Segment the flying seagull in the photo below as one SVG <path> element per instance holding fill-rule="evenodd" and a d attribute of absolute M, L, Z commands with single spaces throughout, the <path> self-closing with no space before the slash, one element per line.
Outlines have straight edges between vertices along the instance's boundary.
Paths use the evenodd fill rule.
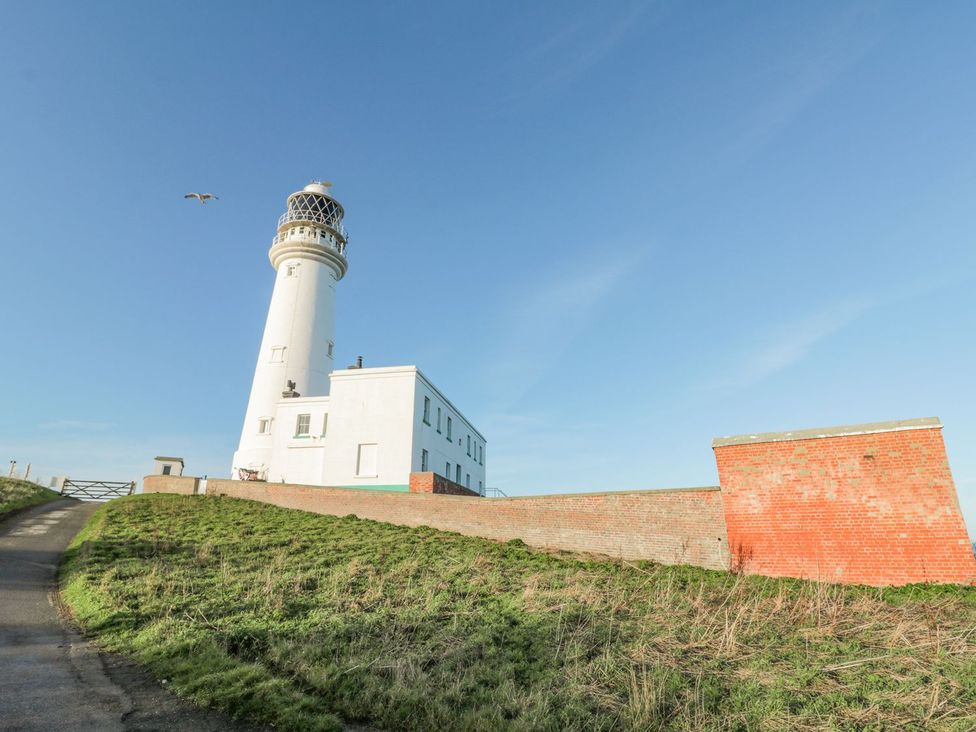
<path fill-rule="evenodd" d="M 204 193 L 192 192 L 185 195 L 184 198 L 187 199 L 195 198 L 199 200 L 204 205 L 209 199 L 218 200 L 220 199 L 212 193 Z"/>

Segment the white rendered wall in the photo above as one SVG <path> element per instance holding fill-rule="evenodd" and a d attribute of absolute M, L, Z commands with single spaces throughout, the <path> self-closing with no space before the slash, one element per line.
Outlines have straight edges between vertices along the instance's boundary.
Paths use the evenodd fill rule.
<path fill-rule="evenodd" d="M 283 482 L 316 485 L 324 485 L 324 465 L 327 453 L 328 437 L 324 433 L 325 417 L 330 407 L 330 397 L 282 398 L 277 406 L 273 428 L 272 453 L 267 478 L 268 482 Z M 297 436 L 296 431 L 299 415 L 309 414 L 309 431 L 307 436 Z"/>
<path fill-rule="evenodd" d="M 428 470 L 445 476 L 447 461 L 451 464 L 449 479 L 457 481 L 456 466 L 462 465 L 460 482 L 463 486 L 470 474 L 470 488 L 476 491 L 485 485 L 484 438 L 437 388 L 414 366 L 338 370 L 331 374 L 331 396 L 280 399 L 273 407 L 272 434 L 260 436 L 269 451 L 267 481 L 342 487 L 381 488 L 391 490 L 408 490 L 410 473 L 422 470 L 422 450 L 429 450 Z M 362 445 L 375 445 L 376 470 L 360 472 L 359 459 Z M 308 436 L 296 435 L 299 416 L 308 414 L 310 418 Z M 424 397 L 431 399 L 430 424 L 424 422 Z M 447 439 L 447 417 L 452 421 L 451 441 Z M 441 410 L 441 431 L 437 431 L 437 408 Z M 472 447 L 470 456 L 467 449 L 469 435 Z"/>
<path fill-rule="evenodd" d="M 423 449 L 428 451 L 428 470 L 465 485 L 470 475 L 470 490 L 478 491 L 486 485 L 486 462 L 485 439 L 439 390 L 418 369 L 414 399 L 413 441 L 412 452 L 412 472 L 421 471 Z M 430 398 L 430 425 L 424 422 L 424 397 Z M 447 420 L 450 416 L 452 425 L 451 439 L 447 439 Z M 457 465 L 461 466 L 460 481 L 457 474 Z M 447 463 L 450 463 L 450 475 L 446 474 Z M 468 441 L 470 437 L 471 455 L 468 454 Z M 440 409 L 440 424 L 438 427 L 438 409 Z"/>
<path fill-rule="evenodd" d="M 329 433 L 327 439 L 327 457 L 325 463 L 324 485 L 360 487 L 408 487 L 412 463 L 412 445 L 414 417 L 416 369 L 411 366 L 385 368 L 346 369 L 333 372 L 329 409 Z M 374 474 L 360 475 L 356 469 L 361 445 L 376 445 L 377 469 Z"/>
<path fill-rule="evenodd" d="M 160 460 L 156 459 L 154 462 L 154 474 L 158 475 L 163 474 L 163 467 L 169 464 L 171 471 L 170 475 L 181 476 L 185 467 L 182 462 L 174 461 Z"/>
<path fill-rule="evenodd" d="M 331 266 L 316 259 L 295 256 L 283 259 L 278 263 L 275 284 L 259 353 L 238 451 L 234 455 L 233 467 L 268 468 L 271 463 L 273 441 L 271 435 L 259 434 L 259 420 L 274 416 L 279 402 L 289 380 L 296 382 L 296 390 L 303 396 L 328 396 L 330 388 L 329 374 L 333 366 L 333 358 L 328 351 L 334 339 L 336 282 L 339 274 Z"/>

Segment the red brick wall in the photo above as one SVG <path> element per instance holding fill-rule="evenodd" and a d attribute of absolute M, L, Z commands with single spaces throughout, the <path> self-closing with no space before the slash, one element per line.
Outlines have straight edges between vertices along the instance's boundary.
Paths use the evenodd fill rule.
<path fill-rule="evenodd" d="M 959 507 L 939 425 L 934 427 L 890 430 L 871 433 L 722 445 L 716 440 L 715 453 L 721 485 L 733 565 L 754 574 L 784 576 L 883 586 L 920 582 L 970 583 L 976 580 L 976 564 Z"/>
<path fill-rule="evenodd" d="M 411 493 L 431 493 L 449 495 L 478 496 L 478 493 L 433 472 L 416 472 L 410 474 L 409 483 L 409 489 Z"/>
<path fill-rule="evenodd" d="M 143 493 L 168 493 L 186 495 L 191 495 L 196 492 L 199 478 L 188 476 L 162 475 L 150 475 L 143 478 Z"/>
<path fill-rule="evenodd" d="M 267 502 L 283 507 L 339 516 L 351 514 L 364 518 L 408 526 L 426 525 L 434 528 L 504 541 L 517 538 L 532 546 L 602 554 L 629 559 L 647 559 L 669 564 L 680 563 L 724 570 L 729 564 L 720 490 L 716 488 L 621 493 L 575 494 L 491 499 L 420 492 L 404 493 L 236 481 L 210 478 L 206 493 Z"/>

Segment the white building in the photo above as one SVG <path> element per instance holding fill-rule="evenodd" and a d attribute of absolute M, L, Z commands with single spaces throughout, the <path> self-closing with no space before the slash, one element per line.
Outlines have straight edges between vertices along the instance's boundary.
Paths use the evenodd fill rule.
<path fill-rule="evenodd" d="M 184 468 L 184 460 L 180 457 L 156 456 L 154 459 L 154 468 L 153 473 L 157 475 L 171 475 L 182 476 Z"/>
<path fill-rule="evenodd" d="M 333 368 L 336 286 L 348 269 L 342 206 L 331 196 L 329 183 L 313 183 L 290 196 L 268 255 L 277 274 L 238 449 L 233 458 L 233 478 L 328 486 L 407 491 L 412 472 L 433 472 L 482 494 L 485 486 L 485 438 L 416 366 L 363 368 L 362 364 L 338 371 Z"/>

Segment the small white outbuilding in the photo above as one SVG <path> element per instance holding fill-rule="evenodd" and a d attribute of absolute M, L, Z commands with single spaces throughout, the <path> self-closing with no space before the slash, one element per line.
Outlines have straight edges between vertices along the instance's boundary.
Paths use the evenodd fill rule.
<path fill-rule="evenodd" d="M 154 459 L 154 467 L 153 474 L 160 475 L 171 475 L 182 476 L 184 468 L 184 460 L 180 457 L 156 456 Z"/>

